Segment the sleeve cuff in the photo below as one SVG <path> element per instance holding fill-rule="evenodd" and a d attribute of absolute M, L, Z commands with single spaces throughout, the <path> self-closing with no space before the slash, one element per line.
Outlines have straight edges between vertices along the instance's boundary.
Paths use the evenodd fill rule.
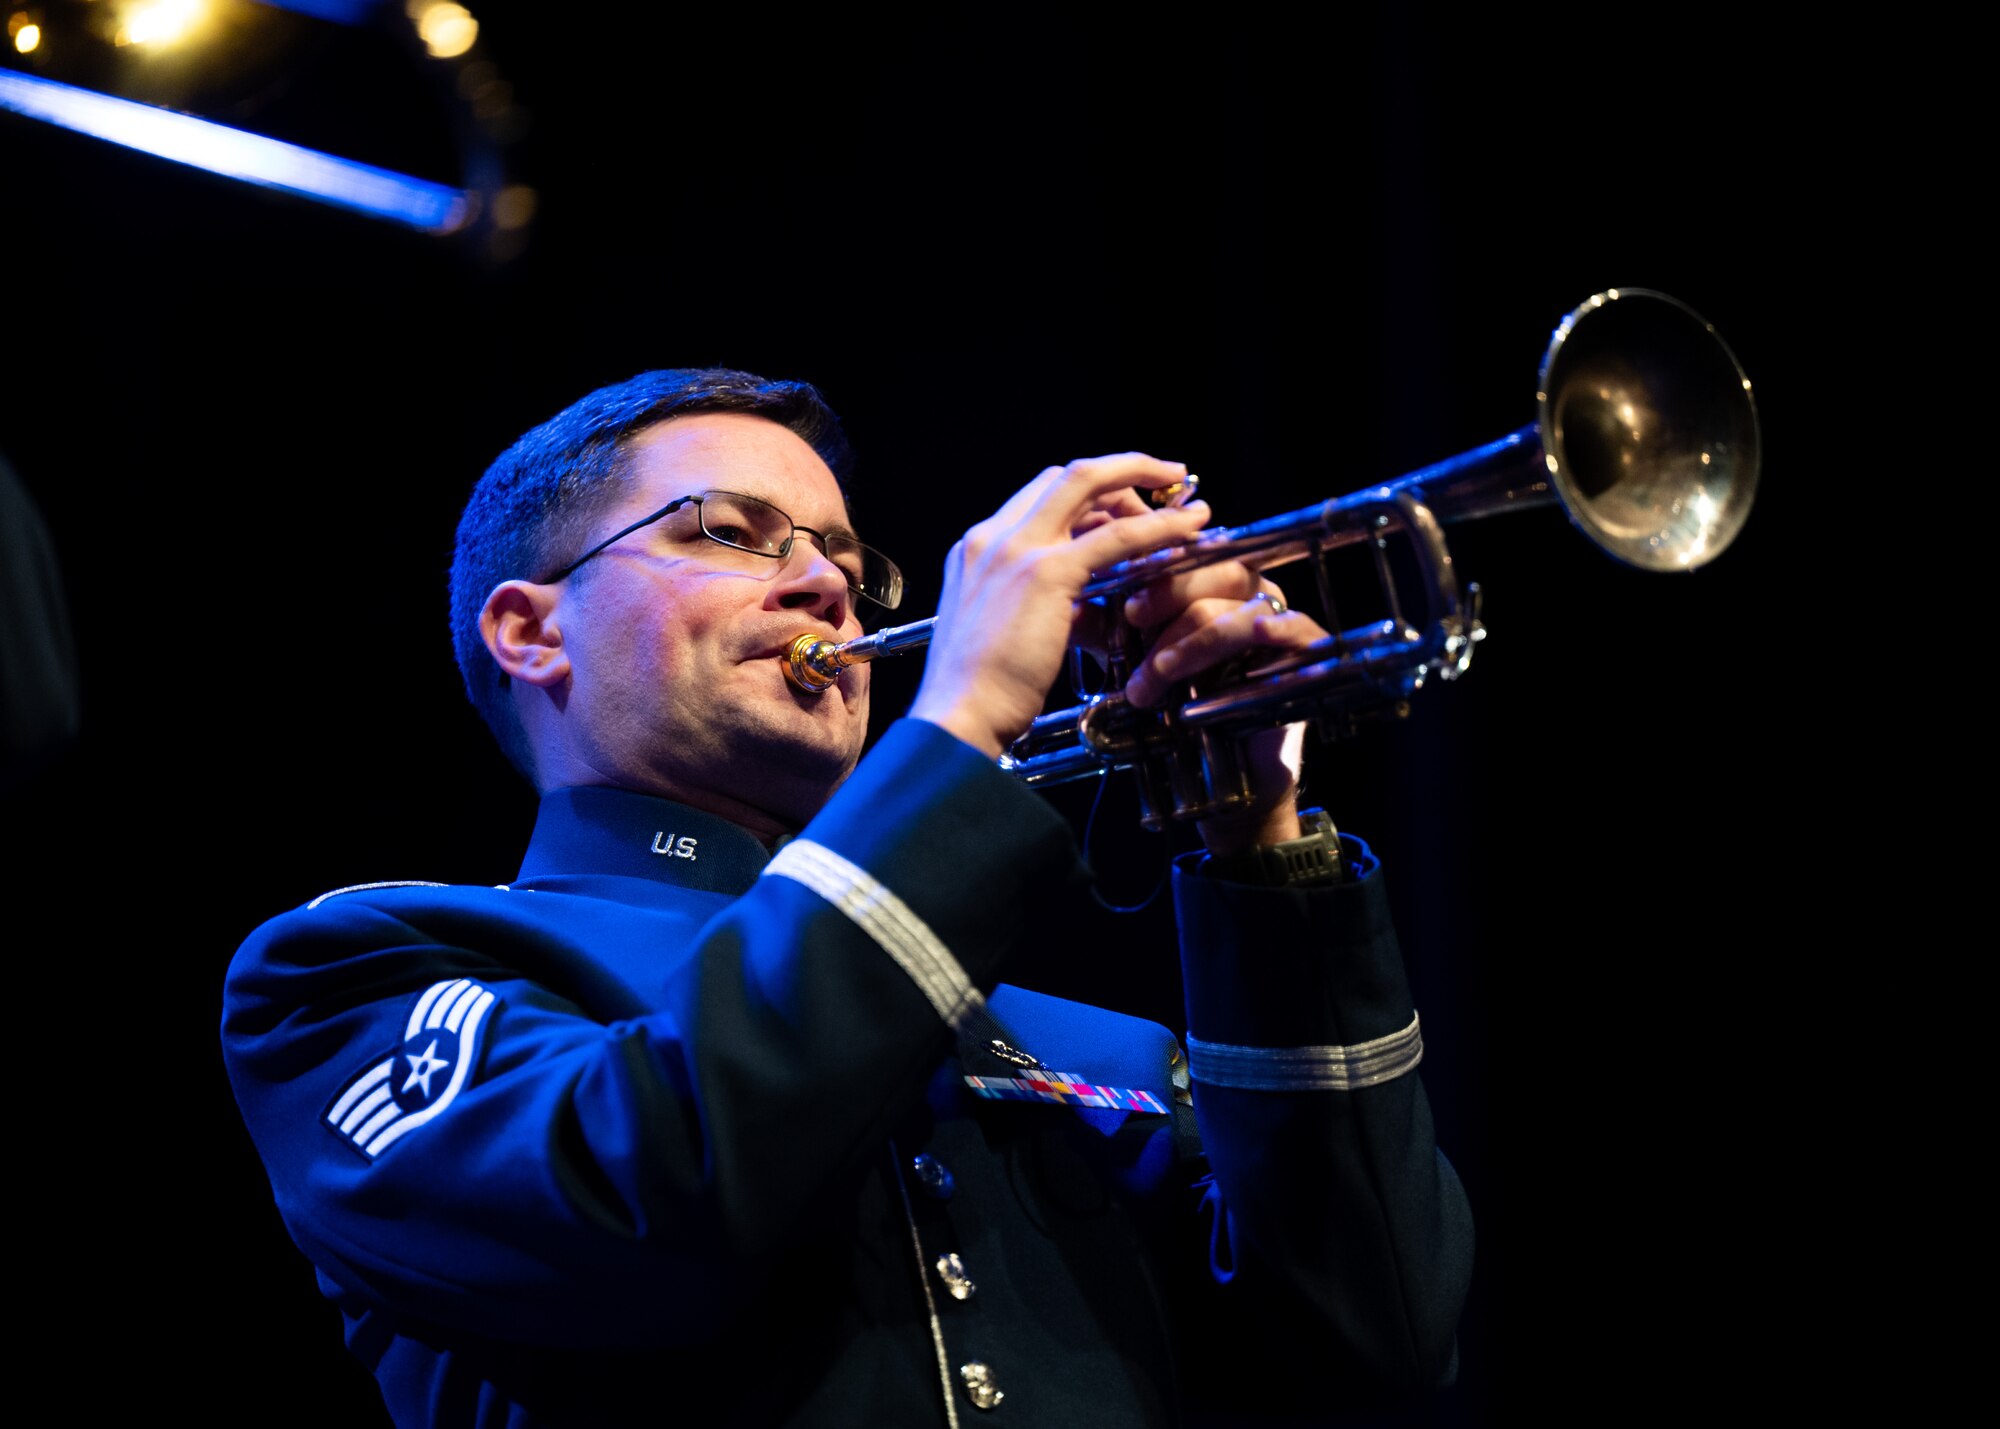
<path fill-rule="evenodd" d="M 1325 1045 L 1294 1047 L 1264 1047 L 1205 1042 L 1191 1035 L 1187 1039 L 1190 1069 L 1194 1080 L 1200 1084 L 1258 1091 L 1287 1092 L 1323 1090 L 1347 1091 L 1391 1081 L 1414 1069 L 1421 1062 L 1423 1051 L 1419 1020 L 1414 1013 L 1408 1025 L 1398 1032 L 1354 1045 Z"/>

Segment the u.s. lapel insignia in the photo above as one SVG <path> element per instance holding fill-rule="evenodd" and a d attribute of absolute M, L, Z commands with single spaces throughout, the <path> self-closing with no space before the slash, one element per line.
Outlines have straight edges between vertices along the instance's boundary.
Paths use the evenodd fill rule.
<path fill-rule="evenodd" d="M 344 1087 L 325 1114 L 324 1123 L 371 1160 L 396 1140 L 441 1113 L 466 1085 L 479 1048 L 479 1033 L 496 999 L 494 992 L 467 978 L 434 983 L 418 997 L 407 1021 L 404 1043 L 394 1052 L 369 1064 Z"/>

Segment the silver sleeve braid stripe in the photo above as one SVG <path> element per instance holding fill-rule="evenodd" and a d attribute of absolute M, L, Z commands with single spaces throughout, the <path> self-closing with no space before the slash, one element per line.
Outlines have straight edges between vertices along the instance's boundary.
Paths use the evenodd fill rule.
<path fill-rule="evenodd" d="M 802 884 L 842 912 L 876 942 L 915 983 L 940 1016 L 953 1030 L 985 1001 L 951 952 L 914 911 L 870 874 L 829 849 L 806 839 L 796 839 L 785 845 L 764 869 L 764 875 L 784 876 Z"/>
<path fill-rule="evenodd" d="M 1216 1086 L 1263 1091 L 1352 1090 L 1394 1080 L 1417 1067 L 1424 1051 L 1416 1015 L 1403 1030 L 1353 1046 L 1328 1045 L 1287 1048 L 1256 1047 L 1204 1042 L 1190 1035 L 1187 1040 L 1190 1069 L 1195 1082 Z"/>

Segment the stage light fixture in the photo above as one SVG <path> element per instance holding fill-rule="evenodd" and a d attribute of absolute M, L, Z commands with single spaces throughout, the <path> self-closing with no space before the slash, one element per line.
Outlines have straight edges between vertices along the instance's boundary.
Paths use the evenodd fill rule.
<path fill-rule="evenodd" d="M 510 174 L 509 153 L 528 128 L 529 117 L 479 41 L 481 25 L 466 5 L 449 0 L 116 0 L 53 8 L 14 0 L 6 9 L 10 45 L 0 52 L 0 111 L 9 111 L 206 171 L 434 234 L 463 234 L 455 242 L 485 263 L 504 263 L 523 251 L 535 212 L 535 192 Z"/>
<path fill-rule="evenodd" d="M 12 71 L 0 70 L 0 108 L 220 175 L 309 198 L 435 234 L 451 233 L 464 226 L 476 211 L 474 194 L 194 117 Z"/>

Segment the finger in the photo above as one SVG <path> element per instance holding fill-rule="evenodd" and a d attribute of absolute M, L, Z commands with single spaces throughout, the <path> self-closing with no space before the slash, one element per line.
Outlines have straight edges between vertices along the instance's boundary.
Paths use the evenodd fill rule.
<path fill-rule="evenodd" d="M 1027 524 L 1039 539 L 1053 539 L 1072 530 L 1086 510 L 1101 509 L 1101 502 L 1126 489 L 1154 490 L 1185 480 L 1187 469 L 1185 463 L 1164 461 L 1144 453 L 1133 452 L 1073 461 L 1060 470 L 1060 478 L 1041 485 Z M 1141 508 L 1146 504 L 1134 494 L 1132 500 Z"/>
<path fill-rule="evenodd" d="M 1206 504 L 1198 501 L 1183 507 L 1150 510 L 1143 514 L 1115 518 L 1076 538 L 1069 547 L 1070 558 L 1081 562 L 1084 575 L 1105 570 L 1135 556 L 1189 541 L 1204 526 L 1212 514 Z"/>
<path fill-rule="evenodd" d="M 1095 509 L 1114 516 L 1127 516 L 1144 514 L 1156 508 L 1154 504 L 1141 496 L 1138 490 L 1130 486 L 1120 486 L 1098 499 Z"/>
<path fill-rule="evenodd" d="M 1265 590 L 1283 606 L 1282 592 L 1239 561 L 1226 561 L 1204 566 L 1156 581 L 1138 591 L 1125 602 L 1123 613 L 1128 622 L 1142 629 L 1163 625 L 1198 600 L 1219 599 L 1239 602 Z"/>
<path fill-rule="evenodd" d="M 1145 514 L 1155 508 L 1140 496 L 1133 487 L 1118 487 L 1101 497 L 1091 509 L 1085 511 L 1072 527 L 1071 537 L 1079 536 L 1096 529 L 1112 520 L 1128 516 Z"/>
<path fill-rule="evenodd" d="M 1244 602 L 1232 599 L 1196 602 L 1154 633 L 1149 648 L 1156 654 L 1184 645 L 1198 633 L 1219 622 L 1225 629 L 1207 639 L 1242 639 L 1242 651 L 1263 645 L 1282 649 L 1296 648 L 1327 633 L 1307 615 L 1269 603 L 1261 592 Z M 1180 666 L 1179 678 L 1189 678 L 1201 672 L 1189 666 L 1190 656 L 1206 648 L 1198 642 L 1191 651 L 1183 650 L 1174 663 Z"/>
<path fill-rule="evenodd" d="M 1203 602 L 1189 609 L 1168 626 L 1126 686 L 1127 698 L 1137 705 L 1154 705 L 1170 691 L 1254 649 L 1299 649 L 1326 635 L 1318 623 L 1299 611 L 1273 612 L 1265 600 L 1257 599 L 1241 602 Z"/>

